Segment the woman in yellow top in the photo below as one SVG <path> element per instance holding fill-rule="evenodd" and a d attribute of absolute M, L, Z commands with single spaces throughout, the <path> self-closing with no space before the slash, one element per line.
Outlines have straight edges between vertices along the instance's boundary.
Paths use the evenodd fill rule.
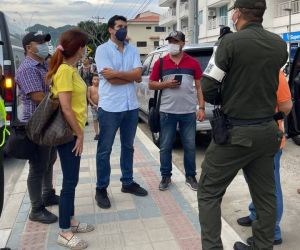
<path fill-rule="evenodd" d="M 63 176 L 63 180 L 59 206 L 59 223 L 60 231 L 57 240 L 58 244 L 73 249 L 84 249 L 88 246 L 87 242 L 74 235 L 74 233 L 82 233 L 94 230 L 94 226 L 85 223 L 81 223 L 74 218 L 74 205 L 75 189 L 77 185 L 79 177 L 80 161 L 83 148 L 83 144 L 84 134 L 83 130 L 87 119 L 86 85 L 77 72 L 76 65 L 80 59 L 84 58 L 88 37 L 86 34 L 77 29 L 71 29 L 61 34 L 60 41 L 55 53 L 51 59 L 49 67 L 49 71 L 46 77 L 46 82 L 52 82 L 52 90 L 53 96 L 59 98 L 60 104 L 65 118 L 74 132 L 74 140 L 68 143 L 62 144 L 57 147 L 60 159 Z"/>

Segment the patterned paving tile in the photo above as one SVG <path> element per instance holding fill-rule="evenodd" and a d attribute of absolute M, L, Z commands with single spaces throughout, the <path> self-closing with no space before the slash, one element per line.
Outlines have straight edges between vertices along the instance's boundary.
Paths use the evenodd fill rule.
<path fill-rule="evenodd" d="M 183 196 L 176 185 L 172 185 L 170 191 L 162 192 L 158 190 L 160 179 L 159 164 L 153 157 L 140 140 L 136 138 L 135 145 L 134 168 L 134 180 L 149 191 L 149 195 L 145 197 L 139 197 L 121 192 L 121 185 L 120 178 L 121 174 L 120 165 L 120 139 L 117 135 L 112 151 L 111 160 L 112 171 L 108 191 L 112 206 L 110 209 L 100 209 L 94 199 L 96 182 L 96 144 L 93 140 L 93 132 L 86 135 L 84 154 L 82 158 L 79 183 L 76 190 L 75 208 L 76 218 L 80 221 L 95 224 L 96 231 L 80 236 L 89 242 L 89 249 L 130 250 L 148 250 L 152 249 L 163 250 L 189 249 L 194 250 L 201 249 L 200 231 L 201 231 L 197 216 Z M 14 249 L 51 249 L 59 250 L 64 249 L 56 244 L 58 230 L 58 223 L 47 225 L 32 222 L 28 220 L 28 214 L 30 207 L 30 201 L 27 193 L 23 201 L 8 243 Z M 54 166 L 54 182 L 57 188 L 61 189 L 62 176 L 59 161 Z M 57 214 L 59 207 L 51 207 L 51 211 Z"/>

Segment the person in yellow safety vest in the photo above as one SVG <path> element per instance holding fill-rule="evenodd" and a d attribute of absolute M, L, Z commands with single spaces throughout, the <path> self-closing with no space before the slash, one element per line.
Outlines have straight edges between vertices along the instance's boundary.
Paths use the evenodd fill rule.
<path fill-rule="evenodd" d="M 4 101 L 0 95 L 0 217 L 1 215 L 3 206 L 4 196 L 4 177 L 3 158 L 3 146 L 5 142 L 6 135 L 9 135 L 9 132 L 6 127 L 6 112 L 5 108 Z M 9 248 L 0 248 L 0 250 L 9 250 Z"/>

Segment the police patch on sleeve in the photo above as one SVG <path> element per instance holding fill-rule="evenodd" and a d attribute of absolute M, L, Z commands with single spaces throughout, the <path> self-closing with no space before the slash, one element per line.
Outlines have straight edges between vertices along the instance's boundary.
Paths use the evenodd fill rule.
<path fill-rule="evenodd" d="M 214 51 L 206 68 L 204 72 L 203 71 L 203 75 L 207 77 L 217 81 L 217 82 L 221 83 L 226 75 L 226 72 L 221 69 L 216 65 L 215 60 L 215 56 L 217 48 L 218 47 L 214 47 Z"/>

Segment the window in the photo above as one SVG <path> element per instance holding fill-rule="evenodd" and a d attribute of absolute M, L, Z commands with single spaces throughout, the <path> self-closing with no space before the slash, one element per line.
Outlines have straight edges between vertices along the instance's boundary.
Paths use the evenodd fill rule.
<path fill-rule="evenodd" d="M 152 54 L 148 56 L 145 60 L 143 64 L 143 71 L 142 75 L 148 75 L 149 73 L 149 67 L 153 56 Z"/>
<path fill-rule="evenodd" d="M 202 10 L 198 12 L 198 23 L 199 25 L 203 24 L 203 11 Z"/>
<path fill-rule="evenodd" d="M 156 26 L 155 28 L 155 32 L 165 32 L 166 31 L 166 27 L 162 27 Z"/>
<path fill-rule="evenodd" d="M 137 47 L 147 47 L 147 42 L 145 41 L 138 41 L 137 43 Z"/>
<path fill-rule="evenodd" d="M 152 28 L 149 26 L 147 26 L 146 29 L 150 30 Z"/>
<path fill-rule="evenodd" d="M 159 41 L 154 41 L 154 46 L 155 48 L 159 46 Z"/>
<path fill-rule="evenodd" d="M 160 57 L 161 53 L 157 53 L 155 54 L 154 55 L 150 66 L 149 73 L 150 75 L 151 71 L 152 73 L 153 67 L 155 63 Z"/>

